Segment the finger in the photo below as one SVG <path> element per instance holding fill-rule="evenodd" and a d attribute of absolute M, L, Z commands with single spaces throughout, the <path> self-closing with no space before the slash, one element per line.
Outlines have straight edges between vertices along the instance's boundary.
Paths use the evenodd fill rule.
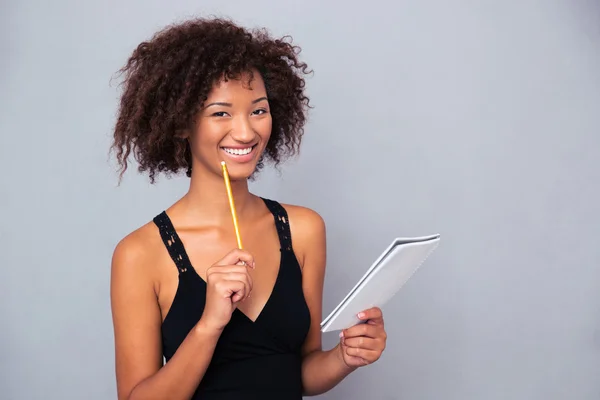
<path fill-rule="evenodd" d="M 224 266 L 222 267 L 214 267 L 213 271 L 207 274 L 207 281 L 210 285 L 210 282 L 222 280 L 239 280 L 244 282 L 248 287 L 248 296 L 253 288 L 253 281 L 251 276 L 248 272 L 247 267 L 243 266 Z"/>
<path fill-rule="evenodd" d="M 372 338 L 376 338 L 378 333 L 381 329 L 378 326 L 366 324 L 359 324 L 344 330 L 341 332 L 341 336 L 347 339 L 347 338 L 364 336 Z"/>
<path fill-rule="evenodd" d="M 248 251 L 241 249 L 234 249 L 223 257 L 223 258 L 214 264 L 219 265 L 233 265 L 237 264 L 241 261 L 249 267 L 254 268 L 255 264 L 254 258 Z"/>
<path fill-rule="evenodd" d="M 245 272 L 220 272 L 215 275 L 213 273 L 213 277 L 218 277 L 219 280 L 236 281 L 240 281 L 244 283 L 247 287 L 249 293 L 253 287 L 253 283 L 251 278 L 249 274 Z"/>
<path fill-rule="evenodd" d="M 248 272 L 248 268 L 246 265 L 242 265 L 220 264 L 216 264 L 212 266 L 207 270 L 207 273 L 209 269 L 211 272 L 221 272 L 219 273 L 228 272 L 239 272 L 244 273 Z"/>
<path fill-rule="evenodd" d="M 222 276 L 222 274 L 234 273 L 238 273 L 245 274 L 249 276 L 249 271 L 247 266 L 243 265 L 214 265 L 207 269 L 206 275 L 208 280 L 209 277 Z"/>
<path fill-rule="evenodd" d="M 246 290 L 244 289 L 241 290 L 236 292 L 231 296 L 231 302 L 235 304 L 241 301 L 245 298 L 246 298 Z"/>
<path fill-rule="evenodd" d="M 346 338 L 342 339 L 345 346 L 355 348 L 360 348 L 368 350 L 382 350 L 384 346 L 383 342 L 381 340 L 362 336 L 359 337 Z"/>
<path fill-rule="evenodd" d="M 241 283 L 241 285 L 236 287 L 237 290 L 233 291 L 231 295 L 231 300 L 234 304 L 246 299 L 249 292 L 247 287 L 243 282 L 237 281 L 232 281 L 230 282 L 235 282 L 235 286 Z"/>
<path fill-rule="evenodd" d="M 215 285 L 215 287 L 220 295 L 224 297 L 230 297 L 234 303 L 239 301 L 246 296 L 247 292 L 246 284 L 242 281 L 238 280 L 229 280 L 223 279 L 218 281 Z"/>
<path fill-rule="evenodd" d="M 243 300 L 244 300 L 249 297 L 252 291 L 253 287 L 253 283 L 251 278 L 247 272 L 243 273 L 228 273 L 224 278 L 224 279 L 234 281 L 234 280 L 243 282 L 245 286 L 245 296 L 244 294 Z"/>
<path fill-rule="evenodd" d="M 375 307 L 368 309 L 358 313 L 357 317 L 361 320 L 364 321 L 368 321 L 368 320 L 376 322 L 383 322 L 383 314 L 380 308 L 378 307 Z"/>
<path fill-rule="evenodd" d="M 381 351 L 370 350 L 361 348 L 347 347 L 345 351 L 347 355 L 361 358 L 367 362 L 367 363 L 371 363 L 377 361 L 381 355 Z"/>
<path fill-rule="evenodd" d="M 223 297 L 232 297 L 238 290 L 240 293 L 232 299 L 236 302 L 246 300 L 251 294 L 253 287 L 252 279 L 246 275 L 233 275 L 233 279 L 227 278 L 227 274 L 214 273 L 206 280 L 209 287 L 214 287 L 216 292 Z M 233 288 L 227 284 L 231 282 L 239 282 L 242 286 L 241 288 L 237 285 Z"/>
<path fill-rule="evenodd" d="M 250 274 L 247 271 L 247 267 L 236 266 L 232 266 L 228 267 L 224 266 L 222 267 L 217 267 L 210 273 L 210 277 L 214 280 L 215 279 L 236 279 L 233 277 L 240 278 L 246 279 L 251 278 Z"/>
<path fill-rule="evenodd" d="M 226 278 L 227 281 L 234 281 L 241 282 L 243 285 L 243 290 L 237 293 L 240 295 L 234 298 L 236 302 L 246 300 L 250 295 L 252 291 L 252 286 L 250 281 L 244 276 L 237 276 L 230 278 Z"/>

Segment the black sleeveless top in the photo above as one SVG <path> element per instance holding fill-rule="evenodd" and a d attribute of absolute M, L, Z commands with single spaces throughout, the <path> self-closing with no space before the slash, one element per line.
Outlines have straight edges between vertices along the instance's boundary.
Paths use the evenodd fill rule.
<path fill-rule="evenodd" d="M 273 215 L 279 238 L 281 255 L 279 270 L 273 290 L 262 311 L 254 322 L 238 309 L 233 312 L 230 322 L 222 332 L 207 370 L 192 399 L 213 400 L 242 399 L 246 400 L 261 399 L 302 400 L 301 361 L 301 348 L 310 327 L 310 314 L 303 294 L 301 269 L 293 250 L 287 214 L 284 208 L 274 200 L 262 199 Z M 162 335 L 163 355 L 168 362 L 190 331 L 200 319 L 205 305 L 206 283 L 195 271 L 168 215 L 164 211 L 153 219 L 165 245 L 179 272 L 179 283 L 172 305 L 162 325 Z"/>

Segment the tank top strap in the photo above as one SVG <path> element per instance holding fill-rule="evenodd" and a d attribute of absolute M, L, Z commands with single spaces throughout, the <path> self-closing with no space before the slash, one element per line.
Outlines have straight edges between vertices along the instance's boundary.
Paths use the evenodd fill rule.
<path fill-rule="evenodd" d="M 292 251 L 292 242 L 288 216 L 286 210 L 281 204 L 276 201 L 268 199 L 263 198 L 263 200 L 270 211 L 274 216 L 276 228 L 277 230 L 281 248 L 283 250 Z"/>
<path fill-rule="evenodd" d="M 152 220 L 158 228 L 163 242 L 168 251 L 170 256 L 178 269 L 179 273 L 183 273 L 192 268 L 191 264 L 182 242 L 179 237 L 170 219 L 165 211 L 163 211 Z"/>

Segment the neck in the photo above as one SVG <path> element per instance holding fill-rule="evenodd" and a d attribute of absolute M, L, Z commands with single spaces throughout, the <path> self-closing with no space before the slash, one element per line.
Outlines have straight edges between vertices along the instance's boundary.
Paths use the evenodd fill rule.
<path fill-rule="evenodd" d="M 185 210 L 185 214 L 195 220 L 201 220 L 211 225 L 221 225 L 231 223 L 232 217 L 229 203 L 229 199 L 223 178 L 213 173 L 197 167 L 192 174 L 189 191 L 181 200 L 180 204 Z M 249 192 L 247 179 L 231 181 L 231 188 L 235 204 L 236 212 L 239 219 L 243 219 L 251 207 L 252 202 L 255 200 L 254 196 Z"/>

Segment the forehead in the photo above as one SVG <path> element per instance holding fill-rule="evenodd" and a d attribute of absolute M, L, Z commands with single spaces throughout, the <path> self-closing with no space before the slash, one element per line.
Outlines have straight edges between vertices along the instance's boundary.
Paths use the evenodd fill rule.
<path fill-rule="evenodd" d="M 257 97 L 266 96 L 266 90 L 261 74 L 255 71 L 252 76 L 248 73 L 243 73 L 238 79 L 222 79 L 214 85 L 212 89 L 208 95 L 208 99 L 221 98 L 230 98 L 228 99 L 238 98 L 242 99 L 247 97 L 253 99 Z"/>

